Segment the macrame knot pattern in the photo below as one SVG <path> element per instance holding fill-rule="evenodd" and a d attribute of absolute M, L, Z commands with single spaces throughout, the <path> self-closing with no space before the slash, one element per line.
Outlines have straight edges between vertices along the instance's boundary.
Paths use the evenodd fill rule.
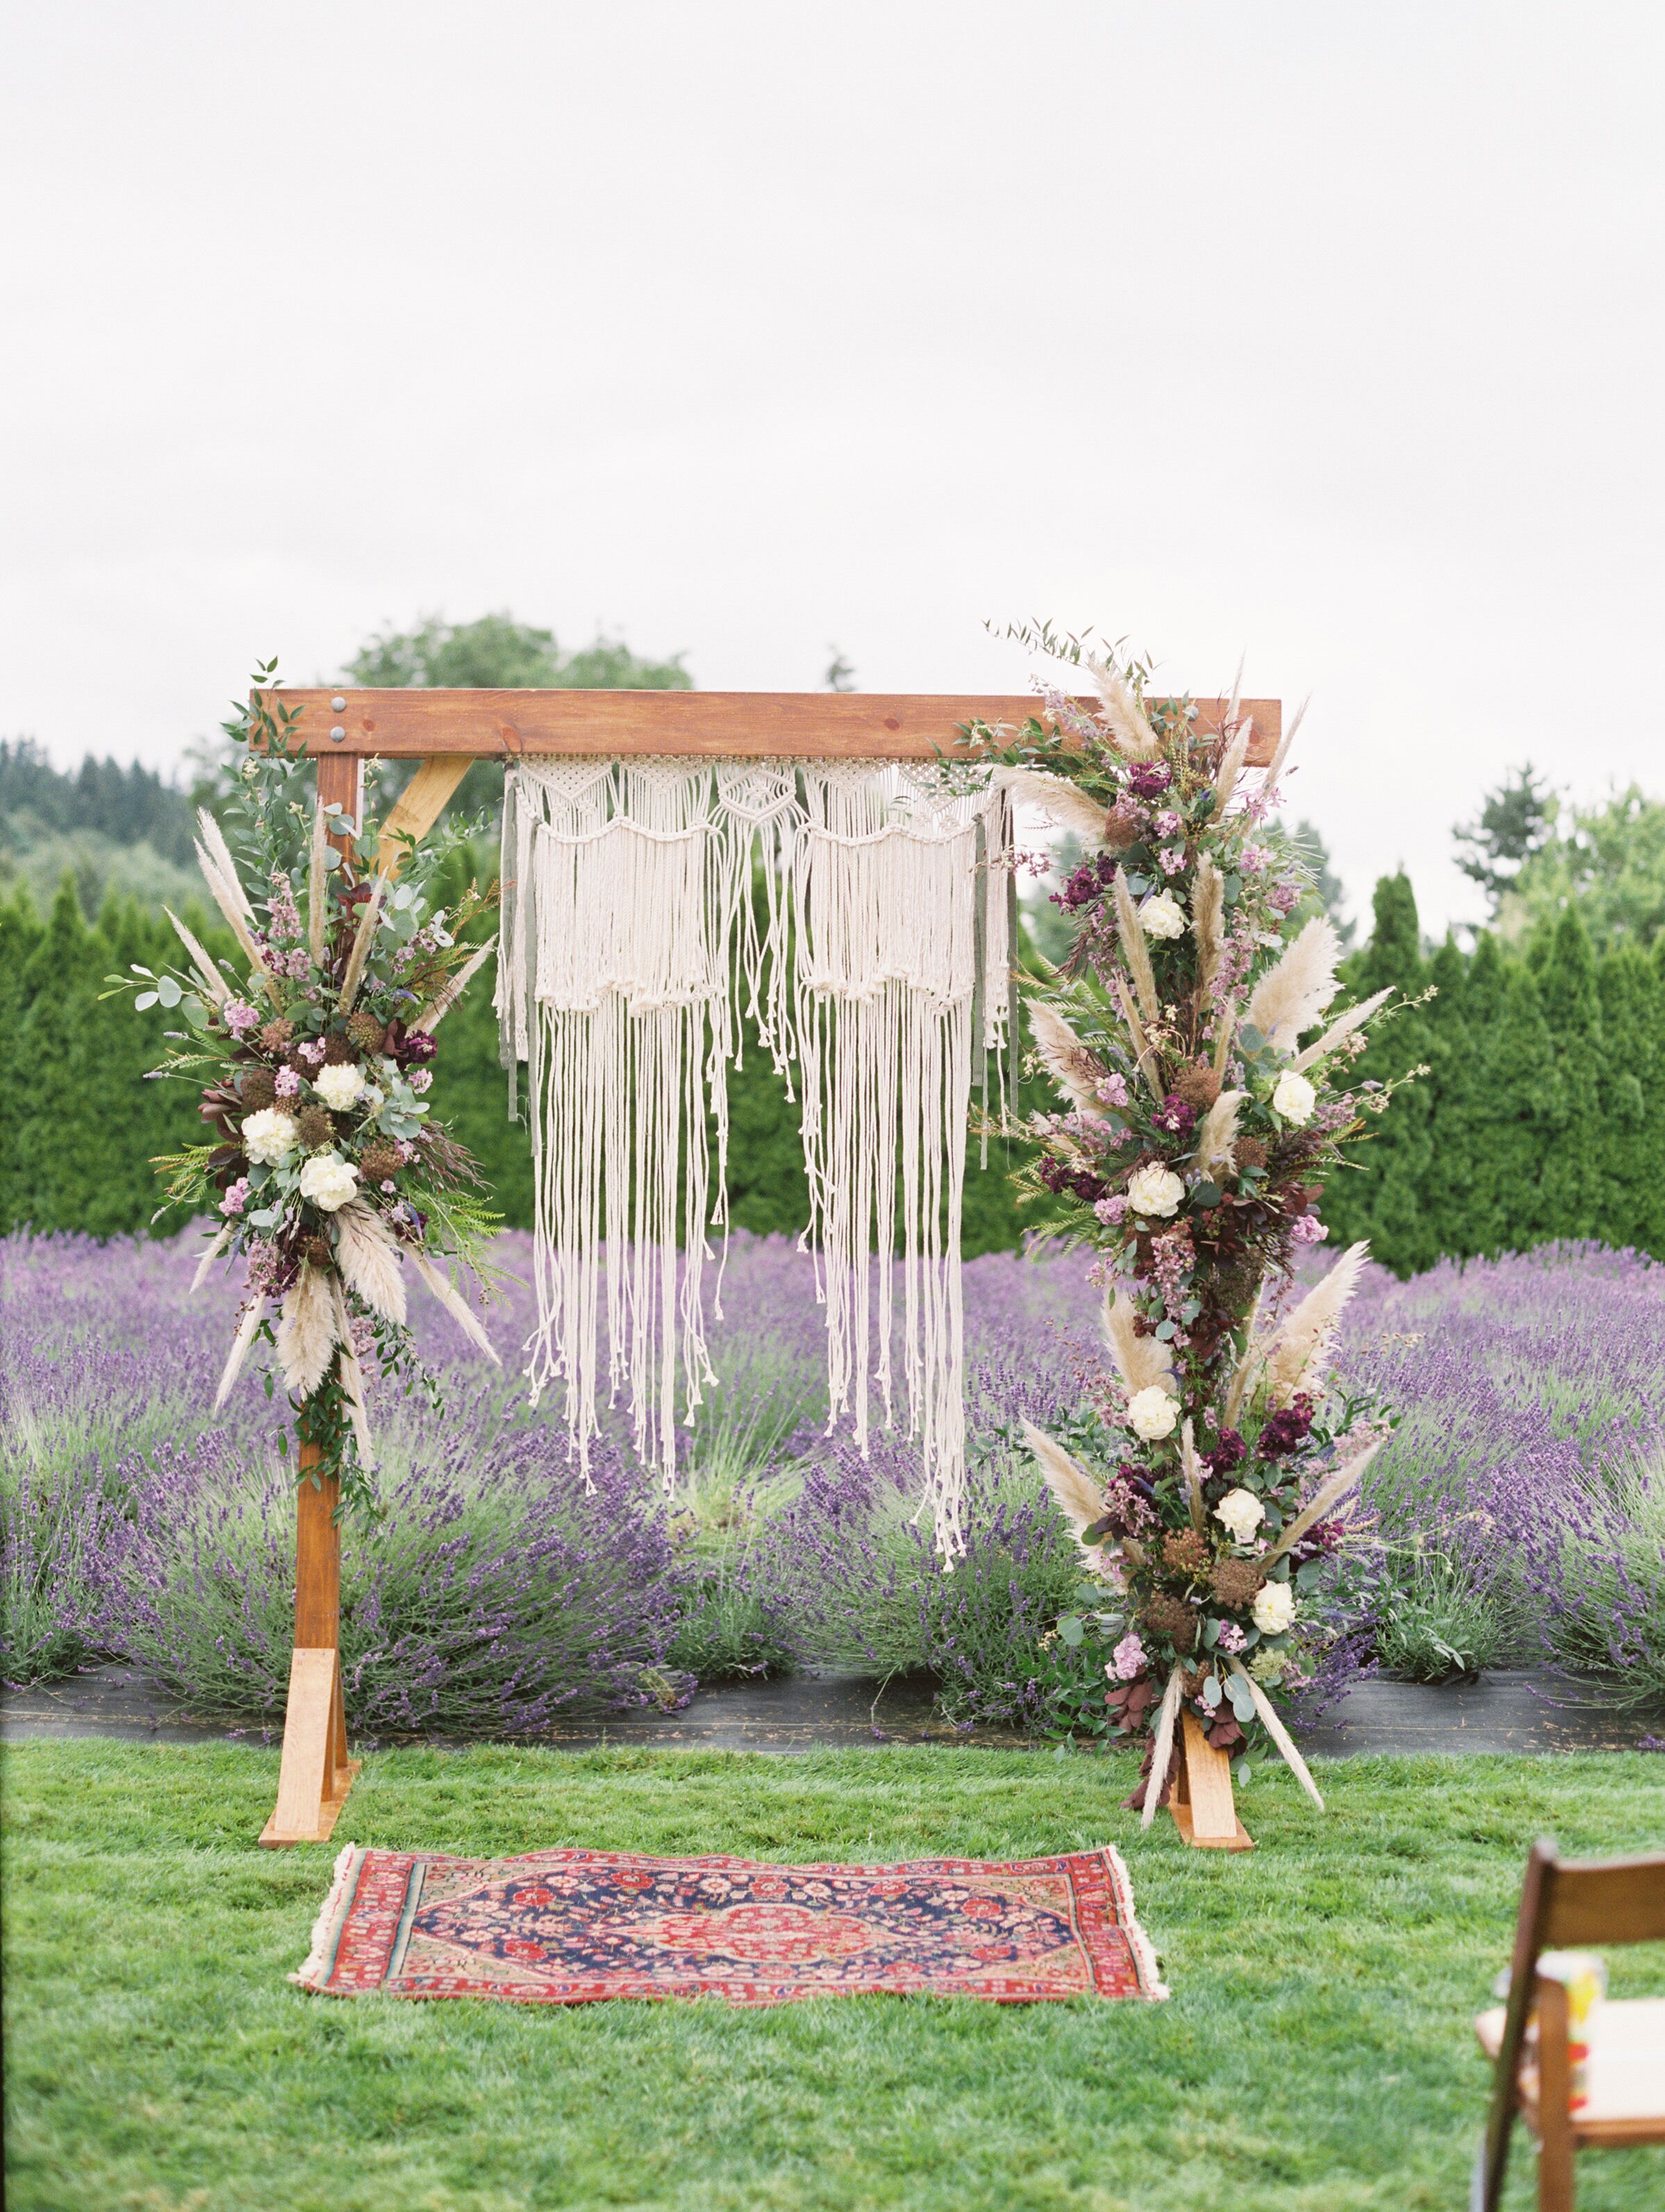
<path fill-rule="evenodd" d="M 506 1066 L 526 1066 L 535 1175 L 538 1325 L 527 1348 L 532 1394 L 561 1381 L 571 1449 L 586 1480 L 599 1418 L 601 1321 L 605 1308 L 609 1405 L 626 1404 L 635 1449 L 675 1487 L 676 1434 L 715 1380 L 706 1344 L 704 1294 L 711 1227 L 726 1233 L 727 1076 L 748 1018 L 800 1109 L 817 1291 L 827 1313 L 830 1425 L 848 1419 L 865 1454 L 876 1401 L 886 1425 L 896 1418 L 896 1348 L 907 1429 L 919 1439 L 938 1548 L 948 1564 L 964 1550 L 961 1205 L 974 1054 L 999 1060 L 1007 1047 L 1013 898 L 1011 800 L 984 771 L 838 763 L 649 761 L 517 762 L 507 779 L 503 826 L 504 930 L 496 998 Z"/>

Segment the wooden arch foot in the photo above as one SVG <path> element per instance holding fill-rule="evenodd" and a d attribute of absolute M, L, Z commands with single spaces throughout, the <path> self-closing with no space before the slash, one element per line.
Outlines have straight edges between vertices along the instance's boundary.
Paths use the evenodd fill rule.
<path fill-rule="evenodd" d="M 348 1757 L 339 1653 L 336 1647 L 295 1647 L 293 1653 L 276 1805 L 258 1840 L 263 1846 L 279 1847 L 302 1842 L 328 1841 L 360 1765 Z"/>
<path fill-rule="evenodd" d="M 1237 1851 L 1255 1848 L 1236 1813 L 1230 1759 L 1225 1753 L 1210 1745 L 1202 1724 L 1189 1709 L 1182 1714 L 1179 1775 L 1169 1806 L 1184 1842 L 1195 1847 Z"/>

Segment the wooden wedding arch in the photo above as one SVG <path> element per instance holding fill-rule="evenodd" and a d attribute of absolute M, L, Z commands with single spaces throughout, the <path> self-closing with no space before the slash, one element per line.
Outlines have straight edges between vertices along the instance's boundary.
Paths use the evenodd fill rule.
<path fill-rule="evenodd" d="M 1018 726 L 1040 709 L 1035 696 L 605 690 L 287 689 L 264 697 L 289 714 L 290 734 L 317 763 L 318 798 L 359 823 L 366 758 L 416 760 L 418 769 L 384 822 L 375 859 L 355 854 L 351 836 L 332 839 L 348 859 L 391 876 L 412 843 L 431 830 L 476 759 L 512 760 L 519 757 L 846 759 L 880 762 L 976 757 L 961 733 L 966 723 Z M 268 1847 L 329 1839 L 359 1765 L 349 1757 L 339 1651 L 340 1548 L 336 1479 L 313 1476 L 298 1485 L 295 1638 L 276 1807 L 258 1840 Z M 1186 1729 L 1175 1816 L 1188 1840 L 1231 1850 L 1248 1844 L 1234 1814 L 1228 1763 L 1193 1724 Z M 1269 762 L 1282 734 L 1281 702 L 1243 699 L 1238 710 L 1254 721 L 1250 765 Z M 1200 718 L 1218 721 L 1229 709 L 1228 701 L 1196 701 Z M 299 1444 L 302 1476 L 319 1463 L 318 1447 Z"/>

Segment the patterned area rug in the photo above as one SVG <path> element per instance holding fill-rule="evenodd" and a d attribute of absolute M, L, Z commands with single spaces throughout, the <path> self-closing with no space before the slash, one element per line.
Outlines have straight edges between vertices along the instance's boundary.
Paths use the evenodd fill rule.
<path fill-rule="evenodd" d="M 1127 1869 L 1115 1849 L 1001 1863 L 943 1859 L 889 1866 L 776 1866 L 728 1856 L 659 1858 L 623 1853 L 556 1849 L 493 1861 L 346 1847 L 297 1984 L 322 1994 L 426 1998 L 476 1996 L 534 2003 L 714 1996 L 739 2005 L 763 2006 L 811 1996 L 884 1992 L 971 1996 L 1006 2003 L 1093 1996 L 1104 1999 L 1166 1997 L 1152 1952 L 1136 1920 Z"/>

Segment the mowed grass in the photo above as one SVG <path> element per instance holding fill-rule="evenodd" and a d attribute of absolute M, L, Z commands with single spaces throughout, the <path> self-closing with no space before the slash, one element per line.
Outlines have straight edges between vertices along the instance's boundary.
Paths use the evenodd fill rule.
<path fill-rule="evenodd" d="M 643 1753 L 389 1752 L 368 1758 L 338 1839 L 489 1856 L 560 1844 L 847 1861 L 951 1854 L 1003 1857 L 1119 1842 L 1174 1994 L 1170 2002 L 992 2007 L 965 2001 L 831 2000 L 748 2013 L 709 2002 L 566 2008 L 319 1999 L 289 1985 L 329 1879 L 334 1845 L 265 1854 L 252 1844 L 275 1792 L 276 1756 L 242 1748 L 131 1746 L 90 1740 L 15 1746 L 3 1758 L 7 2203 L 12 2212 L 512 2212 L 548 2207 L 767 2212 L 1071 2208 L 1069 2212 L 1317 2212 L 1462 2206 L 1487 2081 L 1469 2026 L 1506 1954 L 1525 1847 L 1541 1832 L 1592 1856 L 1665 1848 L 1665 1761 L 1644 1756 L 1362 1759 L 1323 1768 L 1330 1812 L 1317 1817 L 1281 1773 L 1245 1794 L 1254 1855 L 1187 1851 L 1164 1815 L 1146 1838 L 1118 1802 L 1133 1779 L 1128 1760 L 915 1747 L 784 1758 Z M 1665 2154 L 1649 2149 L 1581 2160 L 1583 2212 L 1656 2212 L 1665 2202 Z M 1613 1954 L 1615 1993 L 1665 1992 L 1665 1958 Z M 1534 2160 L 1519 2142 L 1510 2204 L 1530 2203 Z"/>

